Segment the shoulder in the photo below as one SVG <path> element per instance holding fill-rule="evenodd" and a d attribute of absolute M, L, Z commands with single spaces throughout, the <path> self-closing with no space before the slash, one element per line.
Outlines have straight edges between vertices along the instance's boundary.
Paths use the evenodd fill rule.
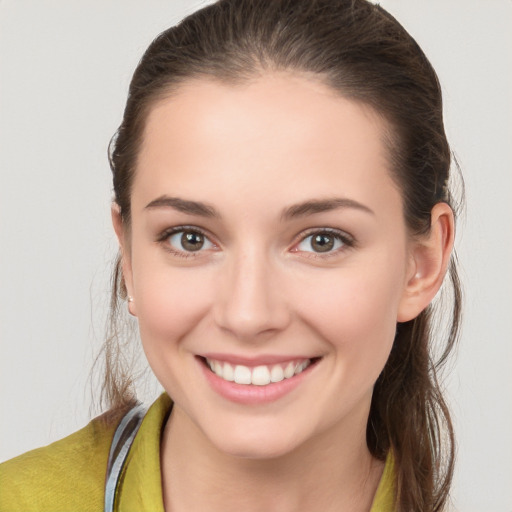
<path fill-rule="evenodd" d="M 25 453 L 0 465 L 0 512 L 21 511 L 68 511 L 83 512 L 103 509 L 105 475 L 110 445 L 119 418 L 106 420 L 105 416 L 100 416 L 90 422 L 87 426 L 73 434 L 48 446 Z"/>

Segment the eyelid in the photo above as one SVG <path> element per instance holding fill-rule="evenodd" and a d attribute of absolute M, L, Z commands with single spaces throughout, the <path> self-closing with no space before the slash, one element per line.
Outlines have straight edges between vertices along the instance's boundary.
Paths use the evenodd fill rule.
<path fill-rule="evenodd" d="M 291 252 L 300 252 L 305 253 L 307 257 L 318 258 L 327 258 L 338 254 L 352 248 L 356 245 L 356 241 L 354 237 L 345 231 L 339 229 L 327 227 L 321 227 L 317 228 L 310 228 L 301 233 L 293 244 Z M 301 251 L 297 248 L 299 244 L 309 237 L 316 234 L 327 234 L 336 238 L 342 242 L 343 246 L 335 250 L 326 252 L 324 253 L 312 251 Z"/>
<path fill-rule="evenodd" d="M 156 242 L 163 244 L 173 235 L 182 232 L 195 232 L 200 234 L 206 238 L 215 248 L 218 248 L 218 244 L 214 241 L 212 236 L 205 230 L 197 226 L 191 225 L 180 225 L 165 229 L 157 236 Z M 165 250 L 175 255 L 186 258 L 199 256 L 208 250 L 188 251 L 183 251 L 175 248 L 169 244 L 165 244 Z"/>
<path fill-rule="evenodd" d="M 302 252 L 306 257 L 315 258 L 327 258 L 338 254 L 356 246 L 356 241 L 354 237 L 345 231 L 339 229 L 328 227 L 317 227 L 310 228 L 300 233 L 296 238 L 292 245 L 291 252 Z M 341 241 L 343 245 L 341 248 L 323 253 L 311 251 L 301 251 L 297 249 L 298 245 L 307 238 L 316 234 L 327 234 L 333 236 Z M 195 225 L 180 225 L 165 229 L 159 234 L 156 240 L 159 244 L 165 242 L 174 234 L 185 231 L 197 232 L 204 236 L 213 245 L 215 249 L 219 249 L 219 245 L 208 231 Z M 173 254 L 183 257 L 199 257 L 203 253 L 208 251 L 200 250 L 196 252 L 192 251 L 183 251 L 173 248 L 170 244 L 166 244 L 165 249 Z"/>

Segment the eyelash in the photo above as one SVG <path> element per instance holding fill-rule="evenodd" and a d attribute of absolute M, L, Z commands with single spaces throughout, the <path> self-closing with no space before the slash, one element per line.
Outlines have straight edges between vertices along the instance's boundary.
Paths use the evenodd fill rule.
<path fill-rule="evenodd" d="M 306 257 L 315 259 L 320 258 L 324 259 L 338 255 L 342 252 L 355 247 L 356 243 L 355 239 L 347 233 L 333 228 L 313 228 L 301 234 L 299 240 L 294 244 L 294 248 L 303 242 L 308 238 L 317 235 L 327 235 L 342 243 L 342 246 L 337 249 L 328 251 L 324 253 L 312 251 L 302 251 Z M 292 249 L 292 252 L 300 252 L 296 249 Z"/>
<path fill-rule="evenodd" d="M 157 239 L 157 242 L 162 244 L 166 250 L 175 256 L 183 258 L 193 258 L 199 256 L 193 251 L 183 251 L 175 249 L 167 242 L 171 236 L 181 232 L 187 232 L 192 233 L 199 234 L 216 246 L 215 242 L 211 242 L 211 236 L 201 229 L 195 226 L 186 226 L 177 226 L 173 228 L 168 229 L 162 232 Z M 204 251 L 198 250 L 197 253 L 203 252 Z"/>
<path fill-rule="evenodd" d="M 352 236 L 345 232 L 331 228 L 314 228 L 303 233 L 298 237 L 298 241 L 294 242 L 291 252 L 303 252 L 306 258 L 329 258 L 356 246 L 355 240 Z M 157 242 L 164 245 L 165 250 L 176 256 L 183 258 L 194 258 L 199 256 L 195 251 L 183 251 L 174 249 L 168 242 L 169 238 L 177 233 L 186 232 L 199 234 L 209 241 L 214 247 L 218 246 L 211 239 L 210 235 L 200 228 L 193 226 L 188 226 L 177 226 L 164 231 L 157 237 Z M 296 247 L 310 237 L 316 235 L 327 235 L 342 243 L 341 247 L 335 250 L 327 251 L 324 253 L 312 251 L 299 251 Z M 198 250 L 198 254 L 204 251 Z"/>

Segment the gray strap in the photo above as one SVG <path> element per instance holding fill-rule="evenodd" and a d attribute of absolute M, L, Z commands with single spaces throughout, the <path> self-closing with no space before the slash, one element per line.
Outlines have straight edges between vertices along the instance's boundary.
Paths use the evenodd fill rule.
<path fill-rule="evenodd" d="M 114 502 L 117 488 L 122 470 L 127 456 L 134 439 L 146 412 L 146 407 L 139 403 L 127 412 L 116 429 L 110 449 L 107 470 L 105 490 L 105 501 L 104 512 L 114 512 Z"/>

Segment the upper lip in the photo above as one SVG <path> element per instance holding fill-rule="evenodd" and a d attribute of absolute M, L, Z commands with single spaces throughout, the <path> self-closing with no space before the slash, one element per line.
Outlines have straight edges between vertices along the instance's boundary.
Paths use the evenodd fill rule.
<path fill-rule="evenodd" d="M 318 356 L 291 355 L 272 355 L 272 354 L 247 357 L 233 354 L 217 353 L 206 353 L 199 356 L 207 359 L 230 363 L 234 365 L 241 365 L 250 367 L 264 365 L 270 365 L 283 363 L 287 363 L 291 361 L 296 361 L 314 359 L 318 358 Z"/>

